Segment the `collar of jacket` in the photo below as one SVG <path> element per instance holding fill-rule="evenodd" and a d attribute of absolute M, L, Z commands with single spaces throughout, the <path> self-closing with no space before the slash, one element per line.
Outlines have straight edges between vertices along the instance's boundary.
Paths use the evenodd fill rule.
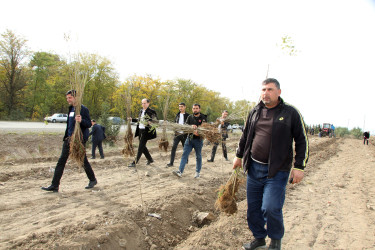
<path fill-rule="evenodd" d="M 255 108 L 257 109 L 255 110 L 257 110 L 261 109 L 265 107 L 264 103 L 261 101 L 260 101 Z M 280 97 L 278 98 L 280 102 L 279 103 L 278 105 L 273 108 L 279 107 L 277 108 L 280 108 L 281 107 L 285 104 L 283 99 Z"/>

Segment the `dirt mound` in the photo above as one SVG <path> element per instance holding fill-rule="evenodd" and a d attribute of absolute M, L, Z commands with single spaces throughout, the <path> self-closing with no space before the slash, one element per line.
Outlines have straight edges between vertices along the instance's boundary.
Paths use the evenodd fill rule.
<path fill-rule="evenodd" d="M 157 140 L 150 141 L 149 148 L 155 162 L 148 167 L 143 156 L 136 170 L 126 167 L 133 159 L 122 157 L 123 142 L 119 141 L 114 148 L 105 147 L 106 159 L 90 160 L 98 180 L 98 185 L 92 190 L 84 190 L 88 180 L 84 172 L 73 163 L 68 162 L 61 183 L 59 193 L 48 193 L 41 191 L 39 187 L 48 185 L 51 181 L 55 164 L 61 149 L 61 135 L 48 135 L 44 136 L 26 135 L 8 134 L 6 138 L 10 143 L 8 148 L 9 152 L 18 146 L 22 156 L 15 154 L 8 160 L 8 164 L 0 164 L 0 195 L 1 199 L 0 210 L 2 217 L 0 221 L 0 249 L 7 249 L 186 249 L 237 249 L 252 237 L 246 225 L 246 215 L 245 186 L 241 186 L 239 192 L 238 212 L 230 216 L 216 211 L 214 205 L 220 185 L 225 184 L 232 172 L 231 163 L 225 161 L 219 148 L 214 164 L 205 161 L 210 156 L 212 145 L 205 145 L 203 149 L 203 165 L 200 179 L 194 179 L 195 167 L 195 157 L 192 153 L 182 178 L 178 178 L 171 173 L 178 165 L 182 153 L 180 145 L 176 157 L 175 167 L 169 168 L 165 167 L 169 160 L 169 153 L 159 150 Z M 306 172 L 305 184 L 288 186 L 287 200 L 300 196 L 301 188 L 309 184 L 309 180 L 326 171 L 324 164 L 338 159 L 338 154 L 346 154 L 347 140 L 312 137 L 310 141 L 310 158 Z M 228 141 L 229 157 L 233 158 L 239 135 L 231 135 Z M 212 214 L 211 219 L 202 224 L 197 223 L 196 216 L 200 211 Z M 286 204 L 285 217 L 288 222 L 293 205 Z M 45 151 L 36 150 L 29 146 L 50 145 Z M 299 211 L 293 210 L 292 216 L 300 214 L 304 215 L 302 206 Z M 285 249 L 294 249 L 287 244 Z M 293 231 L 295 235 L 301 234 Z M 290 237 L 285 240 L 290 242 Z"/>

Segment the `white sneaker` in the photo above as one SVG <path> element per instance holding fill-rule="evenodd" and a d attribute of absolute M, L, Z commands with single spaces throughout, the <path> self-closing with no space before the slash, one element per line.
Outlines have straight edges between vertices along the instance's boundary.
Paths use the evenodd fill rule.
<path fill-rule="evenodd" d="M 196 171 L 194 179 L 195 178 L 200 178 L 200 173 L 197 172 Z"/>
<path fill-rule="evenodd" d="M 181 178 L 182 177 L 182 173 L 180 171 L 176 170 L 175 169 L 172 173 L 178 177 Z"/>

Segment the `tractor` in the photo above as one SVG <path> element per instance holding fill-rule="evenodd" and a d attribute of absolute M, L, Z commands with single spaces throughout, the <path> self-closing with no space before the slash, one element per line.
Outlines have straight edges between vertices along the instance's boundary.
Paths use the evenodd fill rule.
<path fill-rule="evenodd" d="M 319 134 L 320 137 L 330 136 L 328 137 L 331 138 L 333 133 L 332 134 L 331 125 L 330 123 L 323 123 L 322 129 L 321 130 Z"/>

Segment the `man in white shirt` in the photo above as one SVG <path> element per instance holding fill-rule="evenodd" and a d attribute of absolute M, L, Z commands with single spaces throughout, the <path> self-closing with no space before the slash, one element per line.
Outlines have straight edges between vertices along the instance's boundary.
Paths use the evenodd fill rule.
<path fill-rule="evenodd" d="M 132 118 L 133 122 L 138 122 L 135 134 L 135 137 L 139 136 L 139 145 L 136 160 L 131 163 L 128 167 L 135 167 L 139 160 L 142 154 L 144 154 L 147 160 L 147 166 L 154 162 L 151 155 L 148 150 L 146 146 L 148 140 L 155 139 L 157 135 L 156 133 L 156 129 L 151 129 L 150 121 L 157 120 L 157 115 L 155 110 L 149 108 L 150 103 L 150 99 L 142 99 L 142 108 L 139 113 L 138 119 L 133 119 Z"/>
<path fill-rule="evenodd" d="M 167 164 L 166 167 L 172 167 L 174 162 L 176 151 L 177 147 L 180 142 L 182 143 L 182 147 L 184 147 L 184 144 L 187 137 L 187 134 L 184 134 L 183 131 L 176 131 L 175 134 L 174 141 L 173 139 L 173 144 L 171 152 L 171 156 L 170 163 Z M 189 115 L 186 111 L 185 113 L 186 107 L 185 103 L 181 102 L 179 105 L 179 111 L 176 115 L 175 119 L 175 123 L 181 124 L 181 125 L 185 124 L 186 120 Z"/>

